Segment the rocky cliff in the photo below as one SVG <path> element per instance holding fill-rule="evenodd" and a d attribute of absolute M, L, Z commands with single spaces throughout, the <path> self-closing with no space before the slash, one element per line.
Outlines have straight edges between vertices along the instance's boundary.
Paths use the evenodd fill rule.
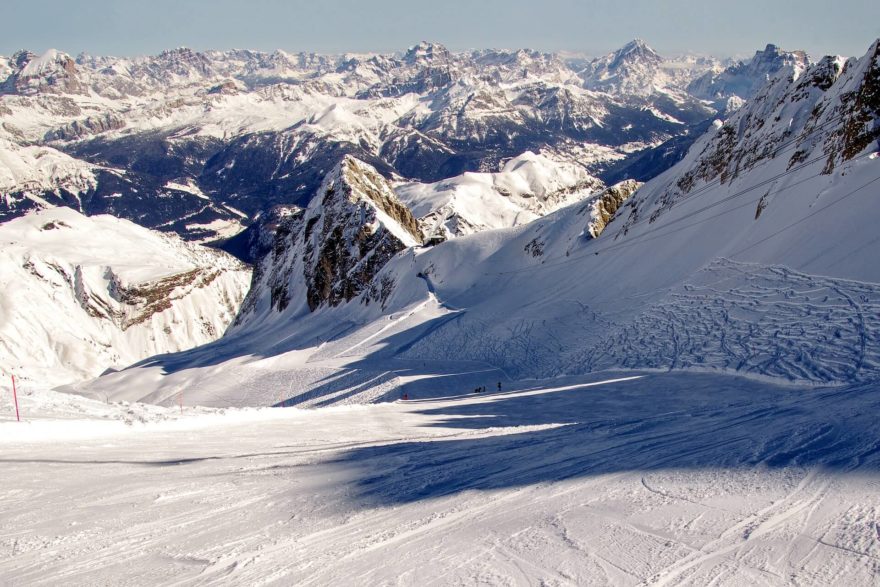
<path fill-rule="evenodd" d="M 397 199 L 388 181 L 371 166 L 347 155 L 327 175 L 308 207 L 288 209 L 273 228 L 272 241 L 263 259 L 256 268 L 250 292 L 236 323 L 243 324 L 266 313 L 314 311 L 324 306 L 337 306 L 362 295 L 362 302 L 383 301 L 391 284 L 374 286 L 373 279 L 389 260 L 405 248 L 420 245 L 424 239 L 416 220 L 408 208 Z"/>

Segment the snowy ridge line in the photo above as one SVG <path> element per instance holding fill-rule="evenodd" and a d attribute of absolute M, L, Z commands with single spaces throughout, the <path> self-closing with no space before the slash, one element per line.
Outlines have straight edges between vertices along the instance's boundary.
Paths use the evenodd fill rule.
<path fill-rule="evenodd" d="M 755 185 L 735 193 L 684 216 L 670 221 L 663 225 L 633 236 L 624 242 L 611 244 L 603 248 L 578 255 L 561 255 L 554 257 L 547 257 L 544 261 L 563 260 L 563 262 L 554 264 L 542 262 L 540 267 L 548 267 L 564 265 L 579 259 L 632 245 L 638 244 L 643 237 L 665 229 L 669 226 L 740 196 L 778 180 L 787 175 L 793 174 L 827 157 L 823 155 L 814 159 L 809 160 L 778 174 Z M 521 273 L 533 270 L 536 267 L 524 267 L 520 269 L 489 273 L 485 275 L 501 275 Z M 698 194 L 697 191 L 688 194 L 671 205 L 668 209 L 674 208 Z M 644 218 L 623 228 L 627 230 L 632 227 L 649 221 Z M 803 179 L 795 185 L 822 175 L 822 172 Z M 849 161 L 855 161 L 862 158 L 870 156 L 870 154 L 865 154 L 854 158 Z M 793 186 L 787 186 L 776 191 L 781 192 Z M 614 236 L 615 241 L 620 235 L 620 230 Z M 739 209 L 735 208 L 724 212 L 725 213 Z M 770 159 L 763 164 L 769 163 L 774 160 Z"/>
<path fill-rule="evenodd" d="M 655 228 L 635 235 L 623 242 L 610 244 L 606 247 L 576 255 L 547 257 L 547 261 L 562 260 L 558 263 L 542 263 L 537 266 L 492 273 L 494 275 L 514 274 L 531 271 L 539 267 L 563 266 L 587 257 L 625 248 L 674 234 L 681 230 L 695 226 L 707 221 L 736 211 L 758 200 L 750 200 L 740 205 L 668 232 L 656 233 L 665 230 L 670 226 L 725 203 L 776 181 L 787 175 L 794 173 L 819 161 L 828 158 L 824 155 L 810 160 L 755 185 L 730 195 Z M 835 201 L 798 221 L 798 223 L 830 207 L 840 200 L 850 196 L 880 179 L 879 177 L 874 179 L 839 198 Z M 783 192 L 824 174 L 822 172 L 806 177 L 793 184 L 774 190 L 774 194 Z M 675 202 L 669 209 L 673 208 L 686 201 L 694 194 L 692 193 Z M 861 155 L 850 160 L 855 161 L 873 155 L 869 153 Z M 734 254 L 745 252 L 760 243 L 756 243 Z M 615 241 L 620 234 L 619 230 L 614 237 Z M 644 221 L 639 221 L 630 225 L 631 227 Z M 771 239 L 767 236 L 762 242 Z"/>
<path fill-rule="evenodd" d="M 679 204 L 723 184 L 721 176 L 719 177 L 682 196 L 666 208 L 667 210 L 672 209 Z M 788 150 L 792 145 L 797 143 L 807 136 L 821 129 L 818 127 L 812 131 L 792 140 L 785 149 L 776 151 L 753 167 L 752 170 L 760 168 L 773 162 L 778 155 Z M 827 155 L 824 154 L 816 158 L 809 160 L 798 165 L 787 169 L 775 178 L 770 178 L 773 180 L 794 172 L 822 160 L 827 159 Z M 624 228 L 627 229 L 647 223 L 651 223 L 650 216 L 627 224 Z M 849 161 L 854 161 L 866 155 L 858 156 Z M 615 235 L 615 240 L 619 236 L 620 230 Z M 840 120 L 846 116 L 841 116 Z"/>

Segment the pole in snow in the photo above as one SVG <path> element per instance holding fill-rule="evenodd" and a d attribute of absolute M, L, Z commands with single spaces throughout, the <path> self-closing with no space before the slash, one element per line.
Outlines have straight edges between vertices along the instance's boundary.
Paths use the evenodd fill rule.
<path fill-rule="evenodd" d="M 14 375 L 11 376 L 12 383 L 13 395 L 17 421 L 20 422 L 20 418 L 19 407 L 17 399 L 17 394 Z"/>
<path fill-rule="evenodd" d="M 181 415 L 183 412 L 183 392 L 182 389 L 178 396 L 178 401 Z"/>

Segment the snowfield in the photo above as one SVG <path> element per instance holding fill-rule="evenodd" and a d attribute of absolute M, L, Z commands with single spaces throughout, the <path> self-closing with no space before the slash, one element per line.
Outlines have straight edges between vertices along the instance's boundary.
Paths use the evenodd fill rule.
<path fill-rule="evenodd" d="M 504 384 L 501 392 L 484 376 L 489 392 L 478 396 L 438 376 L 430 385 L 437 398 L 320 409 L 210 409 L 111 404 L 26 387 L 19 391 L 25 422 L 12 422 L 10 394 L 2 396 L 0 438 L 4 482 L 0 494 L 0 576 L 6 584 L 340 585 L 614 584 L 619 585 L 782 585 L 875 584 L 880 572 L 880 490 L 876 384 L 820 388 L 784 387 L 726 376 L 688 373 L 605 373 L 579 378 Z"/>
<path fill-rule="evenodd" d="M 880 259 L 880 163 L 880 39 L 859 60 L 831 57 L 778 70 L 751 100 L 695 141 L 682 161 L 642 186 L 631 181 L 589 196 L 593 180 L 585 170 L 539 153 L 521 155 L 496 173 L 468 173 L 436 183 L 392 186 L 372 165 L 349 154 L 331 168 L 305 209 L 291 206 L 271 218 L 255 243 L 264 250 L 242 308 L 221 338 L 214 324 L 186 350 L 174 340 L 193 316 L 229 324 L 244 271 L 235 262 L 116 220 L 48 210 L 7 223 L 0 262 L 17 281 L 0 292 L 0 348 L 9 364 L 32 373 L 57 353 L 56 305 L 111 350 L 131 336 L 147 358 L 127 368 L 49 392 L 30 376 L 19 389 L 24 422 L 14 421 L 11 394 L 0 388 L 0 553 L 0 584 L 334 585 L 874 585 L 880 573 Z M 613 68 L 618 53 L 594 61 L 579 74 L 586 85 L 617 91 L 642 78 L 651 96 L 673 81 L 658 55 L 638 41 L 625 49 L 647 67 Z M 374 128 L 340 104 L 303 123 L 317 133 L 350 133 L 367 141 Z M 444 99 L 476 108 L 467 132 L 484 133 L 507 100 L 448 86 Z M 366 85 L 382 62 L 378 57 L 344 68 Z M 69 347 L 93 375 L 107 352 L 77 353 L 81 343 Z M 181 177 L 163 185 L 201 200 L 202 189 Z M 456 237 L 423 247 L 422 231 Z M 229 287 L 203 291 L 225 267 Z M 435 49 L 419 45 L 403 61 L 422 58 Z M 111 265 L 96 261 L 95 250 L 118 254 Z M 431 124 L 455 126 L 457 118 L 439 116 Z M 719 86 L 741 83 L 735 69 Z M 417 78 L 396 88 L 404 97 Z M 780 56 L 770 45 L 762 58 Z"/>
<path fill-rule="evenodd" d="M 85 216 L 69 207 L 47 208 L 0 225 L 0 274 L 0 363 L 2 370 L 49 387 L 98 376 L 110 367 L 120 368 L 154 354 L 185 349 L 217 339 L 234 318 L 249 283 L 250 270 L 230 255 L 188 243 L 174 235 L 164 235 L 110 215 Z"/>

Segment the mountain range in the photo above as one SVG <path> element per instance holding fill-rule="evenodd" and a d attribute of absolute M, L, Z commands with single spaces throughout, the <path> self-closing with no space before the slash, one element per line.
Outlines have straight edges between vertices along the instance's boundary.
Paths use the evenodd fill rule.
<path fill-rule="evenodd" d="M 500 377 L 516 379 L 570 375 L 613 369 L 686 369 L 727 371 L 783 381 L 826 385 L 874 379 L 880 366 L 879 288 L 874 233 L 880 143 L 880 41 L 859 59 L 828 56 L 803 68 L 782 69 L 725 121 L 717 120 L 691 147 L 683 160 L 640 187 L 633 182 L 594 192 L 526 224 L 458 236 L 433 247 L 418 247 L 418 222 L 375 167 L 348 156 L 331 171 L 306 208 L 290 208 L 261 238 L 263 249 L 248 296 L 233 326 L 221 340 L 186 353 L 155 358 L 77 389 L 84 393 L 113 394 L 122 399 L 170 397 L 182 386 L 212 390 L 202 401 L 246 405 L 277 401 L 278 379 L 297 382 L 286 403 L 312 405 L 389 399 L 402 390 L 429 393 L 419 382 L 444 373 L 474 372 L 474 364 L 489 365 Z M 222 383 L 233 373 L 235 381 L 252 381 L 247 389 Z"/>
<path fill-rule="evenodd" d="M 747 63 L 732 64 L 711 58 L 664 59 L 639 39 L 606 56 L 587 61 L 527 50 L 451 52 L 439 44 L 421 43 L 400 54 L 327 55 L 174 49 L 155 56 L 129 59 L 80 55 L 75 58 L 53 49 L 39 56 L 23 50 L 0 60 L 0 191 L 0 219 L 9 219 L 48 205 L 67 205 L 87 215 L 106 213 L 201 242 L 228 239 L 278 205 L 306 206 L 328 172 L 345 154 L 354 155 L 397 183 L 435 183 L 468 173 L 499 173 L 510 160 L 531 151 L 553 168 L 582 167 L 583 173 L 605 182 L 649 178 L 676 162 L 713 118 L 726 115 L 728 102 L 747 99 L 769 74 L 804 62 L 803 54 L 766 50 Z"/>
<path fill-rule="evenodd" d="M 875 585 L 880 567 L 880 511 L 876 504 L 880 455 L 880 236 L 880 38 L 861 57 L 810 56 L 769 45 L 741 63 L 694 56 L 663 58 L 639 39 L 602 57 L 495 50 L 456 52 L 425 42 L 399 54 L 322 55 L 179 49 L 134 59 L 20 52 L 0 60 L 0 441 L 4 471 L 0 518 L 0 581 L 12 584 L 348 584 Z"/>

